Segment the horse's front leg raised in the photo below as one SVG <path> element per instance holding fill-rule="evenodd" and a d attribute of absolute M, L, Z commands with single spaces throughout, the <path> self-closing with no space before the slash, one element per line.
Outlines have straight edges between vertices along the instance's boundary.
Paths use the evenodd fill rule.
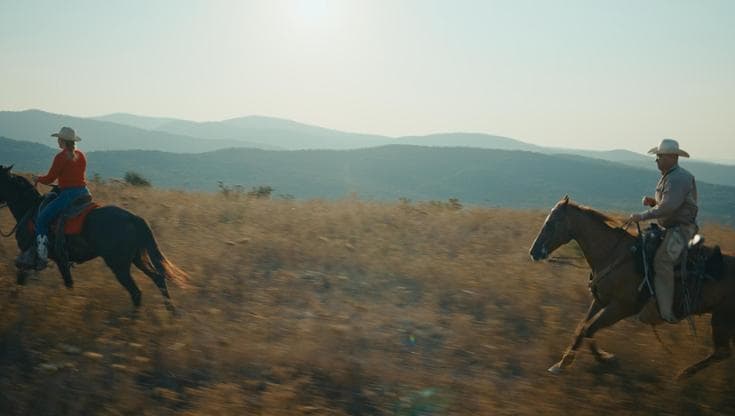
<path fill-rule="evenodd" d="M 632 314 L 632 308 L 627 308 L 616 302 L 610 304 L 603 308 L 594 300 L 586 317 L 580 324 L 575 335 L 574 341 L 564 354 L 561 360 L 547 370 L 554 374 L 558 374 L 565 368 L 572 364 L 577 350 L 585 338 L 592 338 L 595 333 L 601 329 L 612 325 L 622 319 Z M 613 355 L 598 348 L 594 342 L 590 346 L 598 359 L 599 360 L 605 361 L 614 358 Z"/>
<path fill-rule="evenodd" d="M 597 314 L 602 308 L 601 304 L 596 300 L 594 298 L 584 318 L 580 322 L 576 328 L 574 337 L 572 342 L 565 352 L 561 360 L 547 370 L 550 372 L 556 374 L 560 373 L 563 368 L 570 366 L 573 362 L 575 357 L 576 351 L 583 341 L 583 333 L 589 320 Z"/>

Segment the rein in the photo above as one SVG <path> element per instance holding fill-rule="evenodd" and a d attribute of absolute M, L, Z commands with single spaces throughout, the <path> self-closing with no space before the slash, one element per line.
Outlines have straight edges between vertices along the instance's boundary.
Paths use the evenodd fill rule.
<path fill-rule="evenodd" d="M 602 279 L 608 275 L 626 260 L 628 256 L 624 255 L 619 257 L 601 271 L 596 273 L 593 269 L 592 278 L 590 282 L 590 287 L 597 285 Z M 621 235 L 621 236 L 610 251 L 612 254 L 616 250 L 625 239 L 626 235 Z M 630 224 L 626 224 L 625 226 L 618 228 L 627 233 L 627 229 Z"/>
<path fill-rule="evenodd" d="M 14 235 L 18 228 L 19 222 L 17 222 L 14 227 L 13 227 L 9 233 L 3 233 L 1 229 L 0 231 L 0 235 L 3 237 L 7 238 L 12 236 L 13 235 Z M 4 204 L 0 204 L 0 209 L 8 207 L 8 204 L 6 203 L 2 203 Z"/>
<path fill-rule="evenodd" d="M 34 212 L 35 208 L 36 207 L 32 206 L 16 223 L 9 233 L 5 233 L 0 230 L 0 235 L 6 238 L 10 237 L 16 233 L 20 224 L 25 223 L 31 213 Z M 9 207 L 7 202 L 0 204 L 0 209 Z M 25 193 L 30 189 L 27 189 L 23 191 L 22 190 L 21 195 Z M 35 189 L 35 185 L 34 187 L 33 189 Z"/>

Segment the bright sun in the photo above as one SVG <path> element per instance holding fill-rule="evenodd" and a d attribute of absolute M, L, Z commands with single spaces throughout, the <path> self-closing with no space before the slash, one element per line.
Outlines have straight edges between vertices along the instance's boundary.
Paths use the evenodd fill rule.
<path fill-rule="evenodd" d="M 305 24 L 318 24 L 329 16 L 329 2 L 326 0 L 292 0 L 286 3 L 291 12 L 292 18 Z"/>

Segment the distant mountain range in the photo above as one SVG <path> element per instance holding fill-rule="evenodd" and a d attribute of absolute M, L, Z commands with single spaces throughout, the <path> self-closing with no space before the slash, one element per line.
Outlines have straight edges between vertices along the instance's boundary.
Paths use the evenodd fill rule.
<path fill-rule="evenodd" d="M 55 146 L 55 139 L 49 135 L 58 131 L 61 126 L 69 126 L 74 128 L 83 140 L 83 149 L 88 150 L 118 150 L 133 149 L 156 150 L 183 153 L 196 153 L 231 147 L 261 147 L 261 145 L 235 140 L 205 140 L 189 136 L 160 131 L 147 130 L 120 124 L 89 119 L 49 113 L 38 110 L 29 110 L 17 112 L 0 112 L 0 136 Z"/>
<path fill-rule="evenodd" d="M 364 198 L 438 200 L 457 197 L 466 202 L 507 207 L 546 208 L 565 193 L 570 193 L 581 201 L 605 209 L 632 211 L 639 209 L 638 200 L 642 194 L 650 194 L 658 176 L 653 158 L 625 150 L 595 151 L 542 147 L 506 137 L 475 133 L 450 133 L 421 136 L 392 137 L 342 132 L 281 119 L 256 116 L 202 123 L 170 118 L 145 117 L 122 113 L 92 118 L 80 118 L 34 110 L 0 113 L 0 135 L 11 139 L 0 139 L 0 163 L 15 163 L 19 169 L 40 172 L 48 168 L 56 143 L 49 135 L 64 125 L 73 126 L 84 139 L 80 147 L 89 153 L 89 172 L 106 177 L 121 177 L 128 171 L 136 171 L 151 179 L 156 186 L 216 191 L 218 181 L 242 186 L 270 185 L 280 193 L 306 198 L 337 198 L 355 192 Z M 735 202 L 735 166 L 717 164 L 683 159 L 680 164 L 694 173 L 700 183 L 704 216 L 730 223 Z"/>
<path fill-rule="evenodd" d="M 81 118 L 49 113 L 39 110 L 15 111 L 0 112 L 0 136 L 40 143 L 54 147 L 55 143 L 49 135 L 63 125 L 75 127 L 84 140 L 80 147 L 88 151 L 103 150 L 155 150 L 177 153 L 199 153 L 237 147 L 267 150 L 345 149 L 356 149 L 398 144 L 403 144 L 440 147 L 463 147 L 506 150 L 521 150 L 551 155 L 560 154 L 606 160 L 655 171 L 656 167 L 652 157 L 625 150 L 596 151 L 543 147 L 506 137 L 475 133 L 449 133 L 418 136 L 391 137 L 343 132 L 282 119 L 256 116 L 243 117 L 216 122 L 196 122 L 171 118 L 150 117 L 119 113 L 90 118 Z M 694 173 L 697 178 L 705 182 L 730 186 L 735 185 L 735 166 L 710 163 L 694 160 L 682 160 L 682 165 Z"/>
<path fill-rule="evenodd" d="M 276 195 L 288 195 L 298 198 L 341 198 L 354 193 L 365 199 L 388 200 L 406 199 L 445 201 L 450 198 L 457 198 L 464 203 L 512 208 L 530 208 L 549 209 L 562 195 L 569 194 L 578 201 L 603 210 L 629 212 L 641 210 L 640 196 L 652 193 L 658 176 L 658 172 L 602 160 L 572 155 L 549 155 L 526 151 L 466 148 L 458 147 L 444 148 L 404 145 L 390 145 L 364 149 L 336 150 L 271 151 L 258 149 L 232 148 L 197 154 L 176 154 L 158 151 L 126 150 L 88 152 L 89 175 L 100 174 L 103 178 L 122 177 L 128 171 L 138 172 L 153 182 L 155 186 L 194 190 L 216 191 L 220 180 L 227 186 L 239 185 L 246 188 L 263 185 L 274 187 Z M 0 138 L 0 165 L 15 164 L 19 171 L 45 172 L 56 150 L 39 144 Z M 735 187 L 715 185 L 700 181 L 699 185 L 702 219 L 735 225 Z"/>

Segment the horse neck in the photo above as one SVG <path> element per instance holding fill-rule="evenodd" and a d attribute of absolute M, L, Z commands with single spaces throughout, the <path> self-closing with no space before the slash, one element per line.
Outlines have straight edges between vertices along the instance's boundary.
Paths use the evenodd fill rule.
<path fill-rule="evenodd" d="M 15 200 L 11 202 L 8 202 L 8 207 L 15 219 L 16 223 L 20 221 L 26 214 L 28 210 L 36 208 L 40 203 L 42 198 L 41 195 L 36 192 L 19 191 L 19 197 Z"/>
<path fill-rule="evenodd" d="M 625 236 L 620 234 L 617 229 L 611 227 L 604 222 L 581 211 L 575 211 L 574 217 L 570 219 L 571 234 L 579 245 L 590 267 L 594 270 L 598 270 L 610 263 L 610 259 L 613 254 L 612 251 L 619 249 L 621 241 Z"/>

